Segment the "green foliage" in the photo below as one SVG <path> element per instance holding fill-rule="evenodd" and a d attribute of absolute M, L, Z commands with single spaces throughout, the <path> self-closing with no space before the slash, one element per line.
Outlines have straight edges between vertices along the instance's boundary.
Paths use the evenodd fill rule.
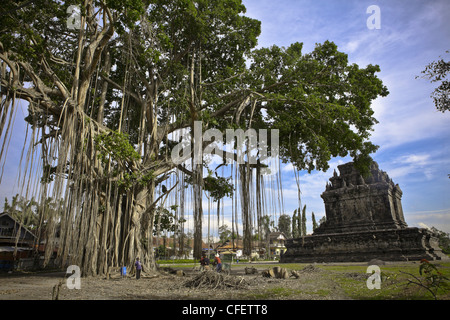
<path fill-rule="evenodd" d="M 291 237 L 291 218 L 290 216 L 286 214 L 281 214 L 278 221 L 278 230 L 279 232 L 283 232 L 286 236 L 287 237 Z"/>
<path fill-rule="evenodd" d="M 191 266 L 193 262 L 195 264 L 199 262 L 193 259 L 175 259 L 173 260 L 158 260 L 157 263 L 161 265 L 162 264 L 176 264 L 180 265 L 183 264 L 187 264 L 190 266 Z"/>
<path fill-rule="evenodd" d="M 300 235 L 298 226 L 298 222 L 297 209 L 295 209 L 293 213 L 292 220 L 292 236 L 293 238 L 297 238 L 301 236 Z"/>
<path fill-rule="evenodd" d="M 437 109 L 442 112 L 449 111 L 450 109 L 450 81 L 449 77 L 450 73 L 450 61 L 446 61 L 442 58 L 429 64 L 428 64 L 422 72 L 424 78 L 428 79 L 431 83 L 438 82 L 442 82 L 433 92 L 431 96 L 434 102 Z M 447 55 L 450 51 L 446 51 Z"/>
<path fill-rule="evenodd" d="M 97 157 L 106 165 L 110 160 L 113 161 L 129 162 L 136 161 L 140 159 L 140 155 L 139 154 L 130 143 L 128 134 L 115 131 L 111 131 L 107 133 L 103 133 L 98 135 L 94 138 L 98 152 Z"/>
<path fill-rule="evenodd" d="M 179 234 L 180 230 L 180 224 L 187 221 L 183 219 L 176 220 L 176 211 L 178 206 L 173 205 L 168 208 L 158 207 L 156 211 L 154 220 L 155 222 L 153 231 L 153 235 L 158 235 L 158 232 L 164 233 L 165 232 L 171 232 Z"/>
<path fill-rule="evenodd" d="M 301 228 L 302 232 L 302 236 L 306 236 L 307 235 L 307 231 L 306 222 L 307 221 L 306 214 L 306 206 L 305 204 L 302 210 L 302 224 Z"/>
<path fill-rule="evenodd" d="M 168 252 L 167 248 L 163 245 L 159 245 L 157 249 L 157 257 L 166 257 Z"/>
<path fill-rule="evenodd" d="M 284 162 L 291 161 L 298 169 L 315 170 L 328 170 L 328 162 L 332 157 L 349 155 L 353 157 L 356 164 L 364 173 L 370 160 L 369 155 L 377 150 L 377 146 L 368 141 L 372 128 L 377 122 L 370 107 L 371 101 L 380 96 L 385 96 L 389 93 L 375 73 L 380 71 L 378 66 L 369 65 L 365 68 L 360 68 L 355 64 L 349 64 L 347 55 L 338 51 L 334 42 L 326 41 L 322 44 L 318 44 L 312 53 L 302 54 L 302 43 L 295 43 L 286 48 L 276 46 L 254 50 L 251 55 L 252 63 L 247 81 L 263 95 L 261 109 L 266 109 L 266 115 L 258 112 L 256 122 L 264 128 L 269 122 L 271 128 L 279 130 L 280 137 L 284 137 L 280 142 L 280 154 Z"/>
<path fill-rule="evenodd" d="M 369 65 L 365 69 L 349 63 L 347 55 L 338 51 L 336 45 L 329 41 L 317 45 L 313 52 L 306 54 L 302 52 L 303 44 L 297 42 L 285 48 L 276 46 L 254 50 L 261 30 L 260 22 L 245 16 L 245 7 L 240 0 L 147 0 L 107 0 L 105 3 L 115 18 L 116 34 L 106 48 L 110 54 L 113 67 L 109 78 L 121 88 L 127 78 L 127 92 L 141 96 L 152 83 L 146 84 L 143 78 L 151 82 L 158 78 L 164 82 L 157 85 L 165 91 L 159 93 L 158 104 L 155 108 L 159 125 L 167 124 L 171 116 L 176 115 L 177 124 L 196 117 L 207 122 L 209 126 L 222 130 L 231 126 L 248 127 L 248 116 L 238 124 L 232 124 L 233 108 L 223 117 L 211 116 L 218 110 L 249 93 L 256 93 L 257 102 L 252 124 L 254 128 L 279 129 L 282 137 L 280 151 L 283 162 L 292 161 L 298 169 L 325 170 L 331 157 L 351 155 L 363 169 L 377 148 L 367 140 L 375 122 L 369 103 L 375 98 L 387 95 L 387 91 L 375 74 L 380 67 Z M 50 2 L 34 1 L 31 5 L 6 16 L 0 23 L 2 34 L 0 39 L 4 46 L 16 52 L 22 60 L 38 65 L 43 54 L 50 60 L 50 52 L 67 61 L 73 61 L 77 48 L 77 34 L 65 32 L 68 5 L 82 5 L 81 1 Z M 141 126 L 142 105 L 130 98 L 127 107 L 125 120 L 130 142 L 137 143 Z M 121 113 L 118 107 L 124 93 L 108 89 L 104 111 L 107 124 L 111 129 L 117 129 Z M 202 105 L 194 115 L 186 104 L 186 96 L 189 86 L 190 63 L 193 59 L 195 65 L 194 87 Z M 57 76 L 70 91 L 73 80 L 72 69 L 69 64 L 51 64 Z M 113 150 L 107 150 L 101 157 L 104 162 L 113 156 L 119 159 L 132 155 L 129 146 L 118 152 L 114 146 L 126 138 L 111 142 Z M 15 9 L 14 3 L 6 2 L 4 11 Z M 50 85 L 54 80 L 42 74 L 43 81 Z M 214 185 L 225 185 L 225 181 L 210 181 Z M 98 97 L 92 98 L 94 107 L 98 104 Z M 23 21 L 34 22 L 31 29 Z M 131 63 L 133 72 L 127 72 Z M 86 8 L 82 8 L 82 14 L 86 14 Z M 42 118 L 41 124 L 49 123 Z M 94 2 L 100 9 L 102 4 Z M 130 61 L 130 50 L 134 56 Z M 246 60 L 251 62 L 247 69 Z M 92 90 L 92 96 L 99 93 Z"/>
<path fill-rule="evenodd" d="M 121 32 L 125 31 L 125 28 L 133 28 L 141 16 L 145 11 L 145 1 L 139 0 L 106 0 L 105 2 L 108 8 L 119 13 L 120 13 L 118 23 L 117 21 L 116 26 L 119 30 Z"/>
<path fill-rule="evenodd" d="M 306 205 L 304 205 L 302 209 L 295 209 L 293 214 L 292 221 L 292 235 L 295 239 L 302 236 L 306 236 L 307 231 L 306 224 Z"/>
<path fill-rule="evenodd" d="M 204 180 L 204 189 L 210 193 L 211 197 L 213 197 L 215 201 L 217 201 L 223 198 L 232 196 L 234 191 L 234 187 L 229 178 L 220 177 L 218 176 L 213 178 L 211 170 L 208 175 Z"/>
<path fill-rule="evenodd" d="M 224 224 L 219 227 L 219 238 L 221 243 L 224 243 L 228 241 L 240 239 L 241 237 L 239 236 L 238 238 L 238 234 L 230 229 L 228 225 Z"/>
<path fill-rule="evenodd" d="M 420 263 L 419 269 L 419 273 L 422 278 L 417 277 L 411 274 L 414 278 L 414 280 L 409 279 L 409 284 L 414 284 L 426 289 L 427 291 L 431 293 L 435 300 L 437 299 L 437 295 L 439 291 L 447 292 L 450 288 L 450 279 L 444 275 L 441 271 L 439 271 L 436 265 L 431 263 L 427 259 L 422 259 Z"/>
<path fill-rule="evenodd" d="M 155 177 L 152 170 L 148 173 L 143 175 L 135 172 L 122 172 L 121 176 L 117 171 L 113 171 L 113 176 L 120 176 L 120 177 L 117 182 L 117 186 L 124 188 L 125 190 L 129 190 L 132 186 L 136 185 L 136 184 L 140 186 L 148 186 L 155 178 Z"/>
<path fill-rule="evenodd" d="M 119 164 L 128 166 L 129 170 L 127 171 L 119 171 L 115 168 L 112 175 L 115 177 L 120 177 L 117 182 L 118 186 L 122 187 L 126 190 L 130 189 L 133 185 L 137 184 L 141 186 L 148 186 L 155 178 L 153 169 L 146 172 L 140 172 L 131 170 L 132 163 L 141 159 L 139 154 L 130 143 L 128 134 L 115 131 L 110 131 L 110 132 L 97 135 L 94 139 L 97 152 L 97 157 L 105 166 L 111 161 L 113 165 Z"/>
<path fill-rule="evenodd" d="M 450 233 L 447 233 L 443 231 L 441 231 L 434 227 L 432 227 L 431 230 L 435 233 L 439 240 L 439 245 L 442 250 L 445 254 L 450 254 Z"/>
<path fill-rule="evenodd" d="M 228 226 L 229 225 L 224 224 L 219 227 L 219 238 L 221 243 L 225 243 L 228 239 L 229 240 L 232 235 L 232 232 Z"/>
<path fill-rule="evenodd" d="M 205 191 L 209 192 L 210 196 L 216 201 L 217 201 L 223 198 L 232 196 L 234 189 L 232 182 L 230 182 L 230 178 L 226 178 L 218 176 L 214 177 L 212 171 L 208 169 L 208 174 L 203 180 L 203 187 Z M 192 176 L 185 177 L 185 182 L 188 184 L 194 184 Z"/>
<path fill-rule="evenodd" d="M 388 91 L 375 74 L 380 71 L 378 66 L 369 65 L 364 68 L 349 63 L 347 55 L 339 50 L 333 42 L 325 41 L 308 54 L 303 54 L 303 44 L 298 42 L 286 47 L 255 48 L 261 29 L 261 23 L 244 15 L 246 9 L 241 0 L 107 0 L 103 2 L 94 1 L 98 16 L 93 16 L 83 41 L 86 47 L 95 40 L 104 14 L 106 24 L 110 18 L 105 12 L 106 6 L 113 16 L 115 32 L 103 50 L 111 55 L 111 70 L 104 70 L 104 56 L 100 57 L 96 72 L 92 73 L 85 113 L 94 115 L 99 103 L 99 89 L 104 79 L 97 76 L 109 74 L 110 81 L 104 107 L 105 125 L 112 131 L 94 137 L 98 158 L 105 166 L 111 164 L 114 178 L 119 177 L 118 186 L 128 189 L 137 184 L 146 185 L 155 179 L 153 171 L 139 172 L 144 159 L 153 160 L 170 150 L 170 141 L 162 143 L 174 129 L 188 127 L 192 120 L 203 119 L 209 128 L 248 128 L 252 113 L 252 129 L 278 129 L 280 134 L 280 156 L 284 162 L 291 162 L 300 170 L 327 170 L 330 157 L 352 155 L 357 166 L 365 167 L 378 147 L 368 141 L 372 128 L 376 122 L 370 104 L 376 97 L 388 95 Z M 59 79 L 70 93 L 74 80 L 74 63 L 78 48 L 78 31 L 67 31 L 66 22 L 68 5 L 80 5 L 82 14 L 88 13 L 81 0 L 64 2 L 36 0 L 26 7 L 2 18 L 0 22 L 0 43 L 14 54 L 9 58 L 36 66 L 35 72 L 49 88 L 48 93 L 55 105 L 62 106 L 64 102 L 55 86 L 55 79 Z M 205 189 L 216 201 L 233 194 L 233 186 L 226 178 L 209 175 L 203 179 Z M 33 114 L 26 118 L 32 124 L 57 130 L 57 121 L 52 114 Z M 293 222 L 298 234 L 306 234 L 306 215 L 301 215 L 300 208 Z M 236 108 L 250 94 L 255 107 L 251 114 L 248 106 L 243 106 L 241 121 L 236 120 Z M 151 140 L 143 158 L 133 146 L 140 137 Z M 48 183 L 53 177 L 52 167 L 45 167 L 43 182 Z M 7 13 L 17 6 L 12 1 L 7 1 L 2 9 Z M 43 57 L 52 72 L 44 73 Z M 119 127 L 119 121 L 125 133 L 113 131 Z M 219 116 L 215 115 L 219 110 L 226 110 Z M 192 98 L 194 107 L 187 103 Z"/>
<path fill-rule="evenodd" d="M 312 223 L 313 233 L 316 228 L 317 230 L 318 225 L 316 221 L 314 212 L 312 212 Z"/>
<path fill-rule="evenodd" d="M 10 203 L 6 197 L 5 198 L 4 206 L 3 210 L 9 214 L 14 219 L 20 222 L 26 227 L 31 230 L 36 230 L 39 222 L 38 210 L 40 205 L 33 199 L 29 200 L 18 194 L 13 196 Z"/>
<path fill-rule="evenodd" d="M 46 199 L 40 203 L 32 196 L 31 200 L 17 194 L 11 198 L 11 203 L 5 196 L 5 200 L 3 210 L 8 213 L 16 220 L 23 224 L 27 228 L 33 231 L 38 229 L 39 223 L 39 219 L 41 213 L 47 216 L 53 216 L 53 213 L 57 212 L 61 210 L 63 205 L 63 200 L 57 201 L 51 198 Z M 46 220 L 42 222 L 45 225 L 49 222 Z"/>

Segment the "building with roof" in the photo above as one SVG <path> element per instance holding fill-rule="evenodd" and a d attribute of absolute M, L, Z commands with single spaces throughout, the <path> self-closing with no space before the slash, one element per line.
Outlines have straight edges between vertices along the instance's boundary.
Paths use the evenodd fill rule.
<path fill-rule="evenodd" d="M 282 232 L 271 232 L 269 235 L 269 245 L 270 255 L 272 256 L 276 256 L 278 257 L 286 251 L 285 242 L 287 238 L 285 234 Z"/>
<path fill-rule="evenodd" d="M 21 259 L 28 258 L 31 256 L 33 250 L 33 246 L 36 240 L 36 236 L 22 224 L 15 219 L 7 212 L 0 213 L 0 270 L 9 270 L 13 268 L 15 263 Z"/>

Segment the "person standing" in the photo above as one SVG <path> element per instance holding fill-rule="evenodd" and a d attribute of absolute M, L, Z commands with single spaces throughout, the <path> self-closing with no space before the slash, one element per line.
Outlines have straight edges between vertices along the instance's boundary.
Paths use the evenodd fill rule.
<path fill-rule="evenodd" d="M 214 261 L 216 265 L 216 270 L 217 272 L 221 272 L 222 268 L 222 265 L 221 260 L 219 254 L 216 254 L 215 257 Z"/>
<path fill-rule="evenodd" d="M 141 269 L 142 271 L 142 266 L 140 262 L 139 257 L 137 258 L 136 259 L 135 265 L 136 269 L 136 279 L 140 279 Z"/>
<path fill-rule="evenodd" d="M 203 252 L 202 257 L 200 261 L 201 267 L 201 271 L 209 270 L 209 266 L 210 262 L 209 258 L 207 257 L 205 253 L 204 254 Z"/>

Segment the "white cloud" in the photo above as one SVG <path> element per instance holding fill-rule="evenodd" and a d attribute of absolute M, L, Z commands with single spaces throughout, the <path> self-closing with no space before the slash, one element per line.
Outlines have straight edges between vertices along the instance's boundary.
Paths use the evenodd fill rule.
<path fill-rule="evenodd" d="M 430 155 L 428 154 L 411 154 L 413 155 L 409 155 L 401 156 L 398 161 L 404 163 L 406 163 L 416 165 L 423 166 L 428 164 L 430 159 Z"/>
<path fill-rule="evenodd" d="M 446 232 L 450 232 L 450 207 L 445 209 L 433 210 L 424 211 L 408 212 L 407 217 L 408 217 L 407 221 L 409 226 L 414 227 L 414 226 L 419 227 L 426 227 L 430 228 L 431 226 L 436 228 L 439 230 Z"/>
<path fill-rule="evenodd" d="M 434 151 L 430 153 L 408 153 L 397 156 L 385 163 L 386 167 L 384 170 L 388 172 L 389 176 L 393 179 L 407 177 L 413 177 L 407 180 L 410 182 L 424 179 L 430 181 L 434 179 L 438 175 L 442 175 L 442 168 L 448 167 L 450 164 L 450 159 L 446 158 L 442 151 Z"/>
<path fill-rule="evenodd" d="M 344 52 L 352 53 L 356 51 L 360 46 L 362 42 L 362 40 L 360 39 L 352 39 L 354 40 L 350 40 L 348 43 L 344 44 L 343 48 L 342 48 Z"/>
<path fill-rule="evenodd" d="M 427 179 L 431 179 L 433 170 L 430 166 L 432 162 L 430 154 L 410 154 L 401 156 L 393 160 L 392 163 L 399 166 L 390 170 L 389 174 L 391 178 L 396 178 L 408 175 L 424 173 Z"/>
<path fill-rule="evenodd" d="M 428 230 L 432 229 L 427 225 L 424 223 L 420 222 L 419 224 L 418 222 L 418 226 L 421 228 L 430 229 Z"/>
<path fill-rule="evenodd" d="M 448 136 L 450 129 L 448 125 L 450 118 L 450 114 L 442 114 L 428 108 L 423 108 L 419 105 L 409 105 L 407 108 L 403 107 L 398 107 L 391 104 L 386 104 L 384 108 L 380 108 L 381 115 L 378 118 L 379 123 L 374 126 L 374 131 L 372 134 L 372 140 L 383 148 L 387 149 L 422 140 L 435 137 L 441 137 Z M 394 108 L 404 110 L 397 112 L 392 112 Z"/>
<path fill-rule="evenodd" d="M 293 172 L 294 168 L 293 164 L 291 163 L 287 163 L 289 164 L 284 165 L 281 170 L 283 172 Z"/>

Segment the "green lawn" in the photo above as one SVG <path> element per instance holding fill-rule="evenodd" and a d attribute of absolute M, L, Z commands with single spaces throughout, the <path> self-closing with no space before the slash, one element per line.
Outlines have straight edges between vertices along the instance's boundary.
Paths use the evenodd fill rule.
<path fill-rule="evenodd" d="M 315 266 L 325 271 L 319 275 L 325 277 L 340 286 L 340 287 L 349 298 L 355 299 L 394 300 L 392 299 L 409 300 L 414 299 L 427 300 L 435 298 L 426 289 L 414 284 L 409 284 L 408 279 L 415 280 L 414 276 L 421 280 L 425 285 L 424 276 L 419 275 L 419 269 L 420 263 L 406 263 L 393 265 L 389 264 L 379 266 L 381 271 L 381 280 L 380 289 L 368 289 L 367 280 L 371 275 L 367 271 L 368 266 L 346 265 L 325 265 L 317 264 Z M 450 262 L 436 262 L 435 264 L 442 275 L 450 279 Z M 445 288 L 437 290 L 437 299 L 450 300 L 450 286 Z M 307 265 L 303 264 L 284 264 L 283 267 L 295 270 L 301 270 Z M 448 285 L 450 281 L 446 281 Z"/>
<path fill-rule="evenodd" d="M 348 298 L 362 300 L 368 299 L 373 300 L 430 300 L 435 298 L 426 289 L 414 284 L 409 284 L 408 279 L 415 280 L 413 275 L 423 281 L 424 277 L 419 274 L 419 269 L 420 263 L 408 262 L 404 263 L 388 264 L 379 266 L 381 271 L 381 280 L 380 289 L 375 288 L 370 290 L 367 285 L 367 279 L 372 275 L 367 272 L 367 265 L 360 265 L 344 264 L 340 265 L 320 264 L 314 264 L 314 267 L 319 268 L 323 272 L 318 272 L 315 278 L 300 279 L 308 289 L 299 290 L 280 286 L 275 288 L 265 289 L 251 295 L 250 299 L 267 299 L 275 296 L 281 299 L 286 298 L 286 299 L 307 294 L 323 298 L 327 298 L 328 294 L 337 288 L 342 293 Z M 232 270 L 237 268 L 254 267 L 261 271 L 276 266 L 280 266 L 292 270 L 302 270 L 310 264 L 239 263 L 232 265 Z M 439 262 L 434 262 L 438 270 L 444 276 L 450 279 L 450 262 Z M 450 291 L 448 286 L 446 289 L 436 291 L 438 300 L 450 300 Z M 171 268 L 191 268 L 199 264 L 193 262 L 173 264 L 167 261 Z"/>

